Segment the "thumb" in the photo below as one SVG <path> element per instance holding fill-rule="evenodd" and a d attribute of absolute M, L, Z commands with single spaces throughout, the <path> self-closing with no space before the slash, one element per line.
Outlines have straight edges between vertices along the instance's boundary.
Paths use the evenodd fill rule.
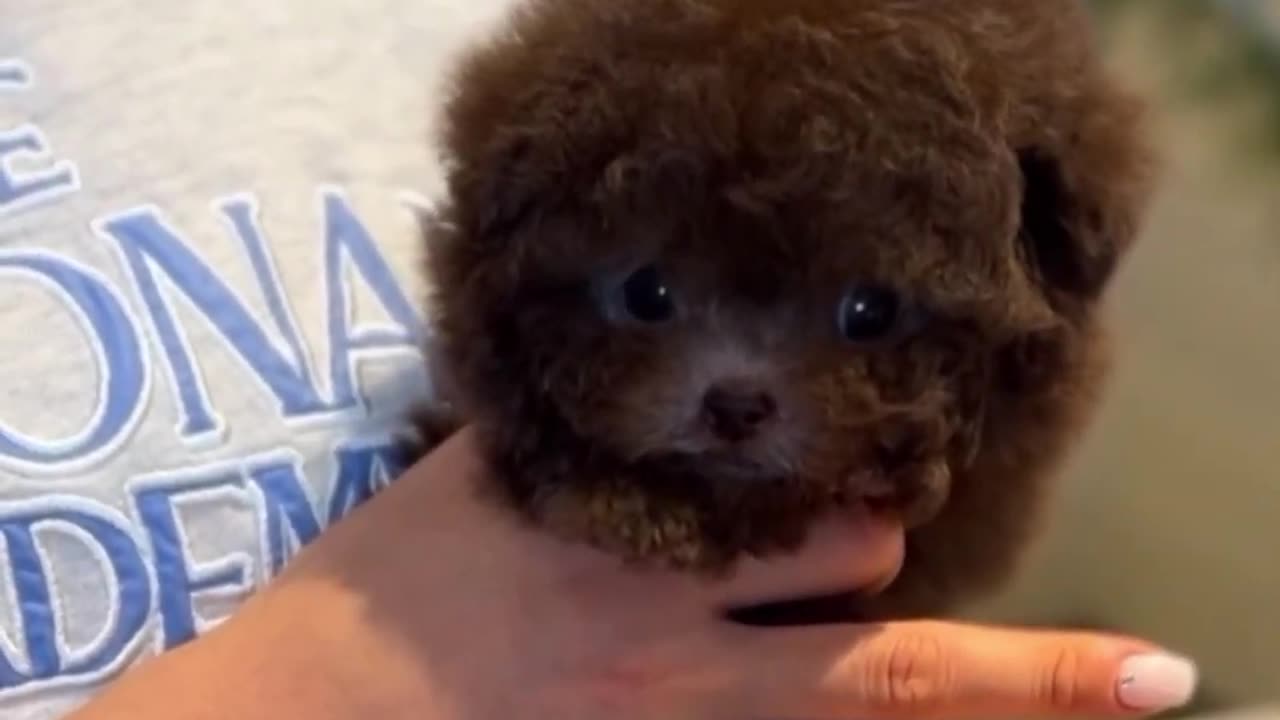
<path fill-rule="evenodd" d="M 701 584 L 709 602 L 720 607 L 737 608 L 807 597 L 877 588 L 888 584 L 901 569 L 905 549 L 904 530 L 898 521 L 864 512 L 850 511 L 846 516 L 828 519 L 813 528 L 802 547 L 795 553 L 766 560 L 747 557 L 740 562 L 731 576 L 718 582 Z"/>
<path fill-rule="evenodd" d="M 764 646 L 736 654 L 745 665 L 743 683 L 768 696 L 754 698 L 782 717 L 827 718 L 946 718 L 1041 716 L 1140 716 L 1177 708 L 1190 700 L 1198 677 L 1193 663 L 1136 640 L 1099 634 L 1018 630 L 922 621 L 871 626 L 785 630 L 753 637 Z"/>

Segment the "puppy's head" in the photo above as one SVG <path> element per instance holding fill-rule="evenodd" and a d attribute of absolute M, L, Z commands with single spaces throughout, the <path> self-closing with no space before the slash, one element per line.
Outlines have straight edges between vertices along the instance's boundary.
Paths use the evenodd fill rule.
<path fill-rule="evenodd" d="M 1111 85 L 1092 54 L 1084 14 L 1071 0 L 969 0 L 953 3 L 856 0 L 532 0 L 505 34 L 467 58 L 445 120 L 450 197 L 430 244 L 445 353 L 470 415 L 489 422 L 553 423 L 621 461 L 696 468 L 724 494 L 787 487 L 806 497 L 856 497 L 918 505 L 920 520 L 940 524 L 995 483 L 1004 497 L 1030 497 L 1013 479 L 1048 463 L 1091 396 L 1097 369 L 1095 309 L 1135 235 L 1146 189 L 1147 158 L 1136 136 L 1136 106 Z"/>

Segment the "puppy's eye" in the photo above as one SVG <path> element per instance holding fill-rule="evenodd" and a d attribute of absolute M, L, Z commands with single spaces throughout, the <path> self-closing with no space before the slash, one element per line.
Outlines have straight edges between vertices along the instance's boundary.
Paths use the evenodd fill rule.
<path fill-rule="evenodd" d="M 870 285 L 859 285 L 850 289 L 840 301 L 837 318 L 839 331 L 849 341 L 861 343 L 872 342 L 884 339 L 895 333 L 903 313 L 902 302 L 896 293 L 891 289 Z"/>
<path fill-rule="evenodd" d="M 675 306 L 671 291 L 658 269 L 653 266 L 646 266 L 632 273 L 624 282 L 621 288 L 623 303 L 628 314 L 633 318 L 645 323 L 661 323 L 670 320 L 675 315 Z"/>

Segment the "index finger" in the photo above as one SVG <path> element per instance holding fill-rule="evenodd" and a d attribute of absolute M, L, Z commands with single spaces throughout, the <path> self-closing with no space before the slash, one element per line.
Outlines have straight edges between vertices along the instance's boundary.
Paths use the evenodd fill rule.
<path fill-rule="evenodd" d="M 1134 639 L 1096 633 L 1022 630 L 961 625 L 926 624 L 920 627 L 905 626 L 885 634 L 881 641 L 889 645 L 906 641 L 920 633 L 936 635 L 942 663 L 951 658 L 951 666 L 937 668 L 952 679 L 940 697 L 950 697 L 950 710 L 982 715 L 999 714 L 1126 716 L 1159 712 L 1183 705 L 1191 699 L 1198 678 L 1192 662 Z M 928 640 L 916 645 L 928 648 Z"/>
<path fill-rule="evenodd" d="M 871 626 L 848 626 L 840 633 L 830 627 L 785 630 L 745 639 L 762 645 L 740 653 L 742 678 L 770 697 L 758 699 L 781 717 L 828 718 L 988 718 L 1034 716 L 1142 716 L 1182 706 L 1191 698 L 1198 677 L 1192 662 L 1137 640 L 1095 633 L 1020 630 L 924 621 Z"/>
<path fill-rule="evenodd" d="M 873 590 L 887 585 L 901 570 L 905 549 L 904 531 L 900 522 L 894 519 L 851 510 L 846 516 L 828 519 L 812 528 L 805 544 L 795 552 L 766 559 L 746 558 L 737 565 L 732 577 L 704 586 L 711 602 L 722 607 L 742 607 L 833 593 Z"/>

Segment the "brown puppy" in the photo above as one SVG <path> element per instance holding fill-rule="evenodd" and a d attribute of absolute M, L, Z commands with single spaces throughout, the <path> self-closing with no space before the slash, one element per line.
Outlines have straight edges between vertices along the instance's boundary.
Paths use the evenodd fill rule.
<path fill-rule="evenodd" d="M 528 0 L 504 33 L 466 57 L 444 119 L 449 194 L 427 237 L 439 371 L 458 417 L 475 424 L 491 454 L 503 499 L 542 527 L 625 556 L 698 571 L 725 571 L 744 554 L 761 556 L 795 549 L 816 517 L 856 504 L 907 515 L 911 526 L 904 572 L 867 612 L 878 616 L 938 612 L 1005 579 L 1026 544 L 1055 469 L 1090 415 L 1107 364 L 1098 308 L 1118 263 L 1135 239 L 1148 189 L 1148 154 L 1140 141 L 1137 104 L 1114 86 L 1096 59 L 1082 2 L 1063 0 Z"/>

